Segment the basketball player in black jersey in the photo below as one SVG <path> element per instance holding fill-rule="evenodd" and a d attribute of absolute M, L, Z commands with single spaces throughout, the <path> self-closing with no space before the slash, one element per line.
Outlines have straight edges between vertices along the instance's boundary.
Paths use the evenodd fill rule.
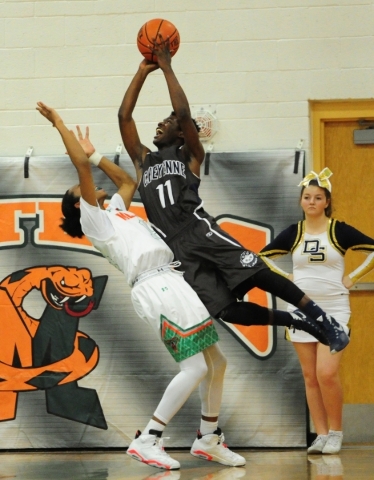
<path fill-rule="evenodd" d="M 158 60 L 157 64 L 143 59 L 125 94 L 118 113 L 120 130 L 125 147 L 134 164 L 139 184 L 138 188 L 149 220 L 155 229 L 170 247 L 179 261 L 186 280 L 194 288 L 212 316 L 219 318 L 226 322 L 243 325 L 267 325 L 288 326 L 307 331 L 323 339 L 323 343 L 328 344 L 332 354 L 342 350 L 350 340 L 336 322 L 289 280 L 273 271 L 253 252 L 246 249 L 217 225 L 214 220 L 203 208 L 198 193 L 200 169 L 205 153 L 198 135 L 198 128 L 191 116 L 188 100 L 172 69 L 168 42 L 160 36 L 156 42 L 155 50 Z M 158 68 L 163 72 L 170 95 L 173 112 L 158 124 L 153 142 L 157 150 L 153 152 L 141 143 L 132 115 L 141 89 L 148 75 Z M 293 313 L 267 309 L 254 303 L 238 301 L 254 286 L 264 290 L 298 307 Z"/>

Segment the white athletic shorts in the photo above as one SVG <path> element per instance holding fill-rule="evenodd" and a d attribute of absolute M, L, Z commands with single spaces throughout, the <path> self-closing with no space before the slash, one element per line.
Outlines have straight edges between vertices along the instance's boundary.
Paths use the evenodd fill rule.
<path fill-rule="evenodd" d="M 195 292 L 184 279 L 182 273 L 166 267 L 166 270 L 149 276 L 143 274 L 140 281 L 135 283 L 131 293 L 132 301 L 136 313 L 152 327 L 173 357 L 178 362 L 198 353 L 218 341 L 218 336 L 211 316 Z"/>
<path fill-rule="evenodd" d="M 350 331 L 349 324 L 349 320 L 351 314 L 348 295 L 341 295 L 334 298 L 331 296 L 329 300 L 323 299 L 313 299 L 324 311 L 335 319 L 338 323 L 342 325 L 346 334 L 349 335 Z M 314 342 L 318 342 L 318 340 L 310 334 L 303 331 L 286 328 L 285 336 L 287 340 L 294 342 L 305 343 Z M 288 311 L 294 311 L 295 307 L 291 305 L 288 306 Z"/>

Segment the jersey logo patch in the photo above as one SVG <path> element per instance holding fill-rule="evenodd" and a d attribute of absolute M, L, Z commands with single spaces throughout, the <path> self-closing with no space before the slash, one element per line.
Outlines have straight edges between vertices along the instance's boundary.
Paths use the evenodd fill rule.
<path fill-rule="evenodd" d="M 258 258 L 255 254 L 249 251 L 245 251 L 247 252 L 243 252 L 240 257 L 240 261 L 243 267 L 251 268 L 252 267 L 257 264 Z"/>
<path fill-rule="evenodd" d="M 313 240 L 305 240 L 303 249 L 302 254 L 304 255 L 308 255 L 308 263 L 321 262 L 325 262 L 326 258 L 326 247 L 322 245 L 319 239 Z"/>
<path fill-rule="evenodd" d="M 178 344 L 180 339 L 176 336 L 175 336 L 169 339 L 165 340 L 164 341 L 165 345 L 166 345 L 170 348 L 176 353 L 180 353 L 178 351 Z"/>
<path fill-rule="evenodd" d="M 122 218 L 120 219 L 127 220 L 132 219 L 136 216 L 133 213 L 129 212 L 119 211 L 121 212 L 116 213 L 116 216 Z"/>

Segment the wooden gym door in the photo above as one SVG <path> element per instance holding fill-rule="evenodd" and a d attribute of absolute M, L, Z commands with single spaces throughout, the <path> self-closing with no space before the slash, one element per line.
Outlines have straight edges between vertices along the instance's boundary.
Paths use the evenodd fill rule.
<path fill-rule="evenodd" d="M 367 120 L 374 120 L 374 101 L 369 101 L 345 102 L 311 102 L 313 149 L 313 170 L 318 172 L 327 165 L 333 173 L 332 181 L 333 216 L 350 224 L 369 236 L 374 237 L 374 145 L 355 145 L 353 141 L 353 130 L 361 128 L 356 121 L 363 118 Z M 352 313 L 350 323 L 352 331 L 350 344 L 343 356 L 341 373 L 344 391 L 344 404 L 374 404 L 374 289 L 374 271 L 360 280 L 360 284 L 353 288 L 350 295 Z M 349 252 L 346 256 L 346 272 L 350 272 L 365 259 L 365 254 Z"/>

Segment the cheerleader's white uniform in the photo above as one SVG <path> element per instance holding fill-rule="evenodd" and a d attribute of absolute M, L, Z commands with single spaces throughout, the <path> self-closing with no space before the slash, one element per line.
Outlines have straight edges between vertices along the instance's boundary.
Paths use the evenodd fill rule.
<path fill-rule="evenodd" d="M 345 268 L 344 255 L 349 248 L 366 253 L 368 257 L 355 271 L 349 274 L 354 283 L 374 268 L 374 240 L 348 225 L 331 218 L 326 232 L 317 235 L 305 233 L 305 221 L 292 225 L 278 235 L 275 239 L 261 251 L 261 257 L 268 263 L 270 268 L 285 276 L 289 276 L 272 262 L 272 259 L 290 252 L 292 256 L 293 266 L 293 282 L 325 311 L 339 322 L 348 335 L 350 330 L 349 325 L 350 313 L 349 291 L 342 283 Z M 286 329 L 286 338 L 294 342 L 316 342 L 319 341 L 309 334 L 298 330 Z M 295 307 L 289 304 L 288 311 L 294 311 Z"/>

